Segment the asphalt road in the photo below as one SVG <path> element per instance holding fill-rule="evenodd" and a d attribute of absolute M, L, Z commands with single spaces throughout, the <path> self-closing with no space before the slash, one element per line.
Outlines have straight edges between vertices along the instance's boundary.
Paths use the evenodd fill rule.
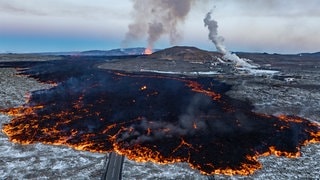
<path fill-rule="evenodd" d="M 102 180 L 121 180 L 122 174 L 122 169 L 124 158 L 124 156 L 121 156 L 113 152 L 112 151 L 109 155 L 108 162 L 105 171 L 103 175 Z"/>

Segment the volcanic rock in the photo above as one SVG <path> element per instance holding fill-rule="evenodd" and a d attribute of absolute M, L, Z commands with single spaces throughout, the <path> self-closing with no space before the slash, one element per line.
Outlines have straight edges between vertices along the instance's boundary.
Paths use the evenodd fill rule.
<path fill-rule="evenodd" d="M 212 61 L 218 61 L 218 58 L 222 56 L 220 53 L 215 52 L 211 52 L 199 49 L 195 47 L 181 46 L 176 46 L 159 51 L 158 51 L 147 57 L 152 58 L 161 59 L 172 60 L 176 60 L 193 61 L 197 62 Z"/>

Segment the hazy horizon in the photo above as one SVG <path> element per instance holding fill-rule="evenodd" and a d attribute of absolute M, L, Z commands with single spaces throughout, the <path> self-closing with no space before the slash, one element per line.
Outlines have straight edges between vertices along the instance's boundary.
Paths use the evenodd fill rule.
<path fill-rule="evenodd" d="M 213 2 L 202 0 L 192 4 L 190 11 L 183 22 L 178 24 L 178 32 L 183 38 L 171 45 L 168 36 L 163 36 L 155 43 L 154 48 L 162 49 L 177 45 L 182 46 L 192 46 L 211 51 L 216 51 L 215 47 L 208 39 L 208 33 L 203 24 L 203 18 L 208 11 L 214 7 L 213 15 L 219 26 L 218 33 L 225 38 L 225 44 L 230 51 L 241 52 L 261 52 L 287 54 L 320 52 L 320 37 L 318 33 L 320 29 L 320 13 L 318 9 L 320 1 L 312 0 L 305 2 L 294 0 L 287 2 L 276 0 L 265 1 L 261 0 L 252 1 L 248 0 L 217 0 Z M 97 0 L 89 2 L 84 0 L 58 0 L 54 1 L 46 0 L 41 1 L 33 0 L 26 1 L 20 0 L 14 0 L 10 1 L 0 0 L 0 21 L 1 25 L 0 34 L 0 53 L 23 53 L 46 52 L 61 52 L 95 50 L 106 50 L 122 48 L 121 44 L 128 30 L 128 26 L 133 20 L 133 1 L 125 0 L 115 3 L 110 0 Z M 129 43 L 127 47 L 147 47 L 147 36 Z"/>
<path fill-rule="evenodd" d="M 88 51 L 107 51 L 125 49 L 129 49 L 142 48 L 146 48 L 144 47 L 130 47 L 122 48 L 118 47 L 120 48 L 102 49 L 87 49 L 81 50 L 59 51 L 39 51 L 21 52 L 15 52 L 11 51 L 1 52 L 0 50 L 0 54 L 47 54 L 45 53 L 49 54 L 70 53 L 82 53 Z M 246 51 L 230 51 L 233 53 L 264 53 L 271 54 L 290 55 L 295 55 L 307 53 L 305 54 L 311 54 L 320 53 L 320 49 L 319 51 L 311 52 L 294 52 L 288 53 L 278 52 L 270 52 Z M 219 53 L 216 49 L 206 49 L 198 48 L 202 50 L 207 50 L 207 51 Z M 173 47 L 175 46 L 170 46 L 168 47 L 160 48 L 156 48 L 156 51 L 161 50 L 162 50 Z M 180 46 L 186 47 L 194 47 L 199 48 L 195 46 L 182 45 Z M 179 46 L 181 45 L 177 45 Z"/>

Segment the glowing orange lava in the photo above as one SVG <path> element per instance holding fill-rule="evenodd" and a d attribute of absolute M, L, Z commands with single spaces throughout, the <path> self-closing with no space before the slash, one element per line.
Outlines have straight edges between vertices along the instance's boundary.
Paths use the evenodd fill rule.
<path fill-rule="evenodd" d="M 244 102 L 226 97 L 223 91 L 215 91 L 214 81 L 210 79 L 194 79 L 165 77 L 150 75 L 115 73 L 102 73 L 99 79 L 97 74 L 79 80 L 74 79 L 57 84 L 57 88 L 25 95 L 28 98 L 24 106 L 0 111 L 0 112 L 13 117 L 9 123 L 3 125 L 3 131 L 12 142 L 24 144 L 41 143 L 53 145 L 62 145 L 72 147 L 76 149 L 94 152 L 116 152 L 138 162 L 152 162 L 162 164 L 184 162 L 206 175 L 222 174 L 231 175 L 249 175 L 262 168 L 261 164 L 258 160 L 260 156 L 276 155 L 291 158 L 300 157 L 300 146 L 320 142 L 320 133 L 319 124 L 294 116 L 282 115 L 278 117 L 252 112 L 252 107 Z M 102 72 L 91 71 L 90 73 L 98 73 Z"/>
<path fill-rule="evenodd" d="M 189 87 L 195 92 L 198 92 L 204 94 L 213 98 L 213 100 L 219 100 L 221 97 L 221 95 L 213 91 L 204 89 L 200 84 L 194 81 L 187 81 L 188 84 L 186 85 Z"/>
<path fill-rule="evenodd" d="M 147 48 L 145 49 L 143 54 L 146 55 L 151 55 L 153 53 L 151 48 Z"/>

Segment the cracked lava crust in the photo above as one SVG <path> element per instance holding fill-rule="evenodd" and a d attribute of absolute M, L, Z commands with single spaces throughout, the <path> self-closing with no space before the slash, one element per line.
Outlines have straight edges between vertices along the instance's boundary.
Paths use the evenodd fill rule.
<path fill-rule="evenodd" d="M 320 141 L 320 133 L 319 124 L 296 116 L 276 116 L 254 113 L 251 103 L 231 98 L 224 94 L 232 87 L 207 77 L 197 78 L 159 76 L 151 73 L 127 73 L 97 69 L 96 64 L 100 61 L 80 60 L 67 60 L 43 62 L 28 62 L 2 63 L 0 67 L 12 67 L 19 68 L 20 74 L 29 76 L 42 82 L 56 84 L 51 89 L 32 92 L 26 102 L 22 107 L 0 110 L 0 111 L 13 117 L 10 123 L 3 125 L 3 132 L 15 143 L 28 144 L 40 142 L 46 144 L 71 146 L 76 149 L 97 152 L 107 152 L 114 151 L 136 161 L 141 162 L 149 161 L 163 164 L 179 162 L 186 162 L 193 168 L 204 174 L 250 175 L 262 167 L 257 157 L 271 155 L 284 156 L 292 158 L 300 156 L 300 147 L 309 143 L 316 143 Z"/>

